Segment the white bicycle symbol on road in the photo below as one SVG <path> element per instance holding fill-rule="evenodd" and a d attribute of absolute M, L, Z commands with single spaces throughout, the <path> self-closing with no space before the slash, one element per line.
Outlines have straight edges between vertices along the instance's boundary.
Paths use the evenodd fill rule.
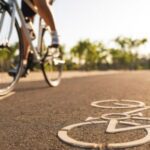
<path fill-rule="evenodd" d="M 121 113 L 112 113 L 104 114 L 99 117 L 88 117 L 85 122 L 78 123 L 76 124 L 70 125 L 61 129 L 58 133 L 58 137 L 64 142 L 70 145 L 76 146 L 81 148 L 100 149 L 100 150 L 105 149 L 113 149 L 134 147 L 150 142 L 150 124 L 146 124 L 136 123 L 135 120 L 150 121 L 150 118 L 144 117 L 143 118 L 143 113 L 141 113 L 142 111 L 150 109 L 150 106 L 146 106 L 143 102 L 132 100 L 120 100 L 122 101 L 116 100 L 104 100 L 102 101 L 98 101 L 91 103 L 92 106 L 101 108 L 110 109 L 117 109 L 134 108 L 134 110 Z M 68 132 L 75 128 L 88 125 L 92 125 L 94 124 L 106 124 L 106 133 L 114 134 L 117 133 L 122 133 L 127 131 L 131 131 L 140 129 L 144 129 L 146 131 L 146 135 L 142 138 L 137 140 L 121 143 L 109 143 L 105 144 L 101 143 L 91 143 L 87 142 L 79 141 L 70 137 L 70 135 L 68 135 Z M 128 127 L 125 127 L 117 128 L 117 125 L 125 125 Z M 130 119 L 134 120 L 135 121 L 133 123 L 125 120 Z M 111 102 L 111 106 L 110 106 L 106 104 L 110 104 Z"/>

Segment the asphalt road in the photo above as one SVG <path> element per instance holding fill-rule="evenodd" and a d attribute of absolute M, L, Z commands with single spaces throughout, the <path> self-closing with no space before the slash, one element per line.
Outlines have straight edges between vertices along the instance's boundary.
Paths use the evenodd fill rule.
<path fill-rule="evenodd" d="M 47 84 L 43 81 L 25 82 L 20 82 L 16 88 L 15 93 L 5 98 L 0 100 L 0 150 L 85 150 L 85 148 L 79 148 L 65 143 L 59 140 L 58 133 L 63 127 L 85 121 L 86 118 L 91 117 L 98 117 L 103 114 L 115 112 L 123 112 L 128 109 L 107 109 L 92 107 L 91 102 L 103 100 L 114 99 L 120 100 L 124 99 L 131 100 L 135 100 L 143 102 L 148 106 L 150 106 L 150 71 L 140 71 L 138 72 L 124 72 L 112 74 L 89 76 L 91 77 L 82 77 L 66 79 L 63 79 L 62 83 L 57 88 L 48 88 Z M 137 130 L 114 134 L 106 134 L 106 124 L 93 124 L 73 129 L 68 135 L 79 141 L 87 141 L 93 143 L 98 143 L 127 142 L 142 138 L 146 134 L 144 129 Z M 126 148 L 125 150 L 150 150 L 150 142 L 143 145 L 133 148 Z M 145 117 L 150 117 L 150 109 L 143 112 Z M 147 124 L 150 123 L 150 121 L 146 121 Z"/>

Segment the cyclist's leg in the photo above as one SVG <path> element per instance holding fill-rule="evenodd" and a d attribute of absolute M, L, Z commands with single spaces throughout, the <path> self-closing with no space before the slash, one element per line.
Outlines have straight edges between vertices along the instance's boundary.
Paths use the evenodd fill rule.
<path fill-rule="evenodd" d="M 30 49 L 29 46 L 28 40 L 27 40 L 22 27 L 21 28 L 22 36 L 24 49 L 23 62 L 23 66 L 21 74 L 21 76 L 25 77 L 28 73 L 28 67 L 29 69 L 28 61 L 28 57 Z M 26 17 L 32 21 L 33 21 L 35 13 L 31 10 L 27 4 L 22 0 L 22 10 L 24 17 Z M 12 68 L 9 72 L 9 74 L 12 74 L 10 75 L 15 76 L 17 72 L 16 73 L 17 69 L 15 67 L 13 70 Z M 30 1 L 33 2 L 32 0 Z"/>
<path fill-rule="evenodd" d="M 47 25 L 49 25 L 52 31 L 56 31 L 56 29 L 53 16 L 50 9 L 49 5 L 48 0 L 33 0 L 35 5 L 36 5 L 38 9 L 39 15 L 43 18 Z"/>
<path fill-rule="evenodd" d="M 23 28 L 21 28 L 22 33 L 23 37 L 24 45 L 24 50 L 23 65 L 23 69 L 22 76 L 26 76 L 28 72 L 29 68 L 28 56 L 30 51 L 30 47 L 27 39 L 24 33 Z M 22 3 L 22 11 L 25 18 L 27 17 L 31 22 L 33 22 L 35 14 L 30 8 L 23 0 Z M 33 4 L 34 6 L 33 0 L 30 0 Z"/>
<path fill-rule="evenodd" d="M 24 17 L 28 17 L 26 18 L 30 19 L 31 22 L 32 20 L 32 23 L 35 15 L 35 14 L 30 8 L 23 0 L 22 3 L 22 10 Z M 24 45 L 24 64 L 28 63 L 27 62 L 28 55 L 29 51 L 29 45 L 28 40 L 27 40 L 23 30 L 23 28 L 22 29 L 21 28 L 23 37 Z M 33 3 L 33 0 L 30 1 Z"/>
<path fill-rule="evenodd" d="M 43 18 L 47 25 L 51 28 L 52 40 L 52 45 L 59 45 L 59 42 L 57 33 L 55 24 L 53 16 L 51 11 L 49 5 L 50 0 L 33 0 L 34 4 L 37 6 L 39 15 Z"/>

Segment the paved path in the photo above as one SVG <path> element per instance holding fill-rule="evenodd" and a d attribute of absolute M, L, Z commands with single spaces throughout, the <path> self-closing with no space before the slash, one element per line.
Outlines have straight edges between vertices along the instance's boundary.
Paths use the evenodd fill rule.
<path fill-rule="evenodd" d="M 64 73 L 63 71 L 62 78 L 65 79 L 71 78 L 84 77 L 88 77 L 98 75 L 104 75 L 117 74 L 122 72 L 124 71 L 69 71 L 67 72 L 66 70 Z M 40 72 L 33 72 L 29 74 L 27 78 L 23 78 L 19 81 L 27 82 L 26 81 L 28 82 L 29 80 L 29 82 L 32 81 L 40 81 L 44 80 L 42 72 L 38 71 Z"/>
<path fill-rule="evenodd" d="M 64 127 L 75 123 L 84 122 L 87 117 L 98 117 L 106 113 L 125 111 L 121 109 L 116 110 L 112 109 L 107 110 L 105 109 L 95 108 L 90 105 L 93 101 L 112 99 L 116 99 L 121 100 L 121 99 L 136 100 L 140 101 L 150 106 L 150 71 L 139 71 L 137 72 L 106 72 L 100 73 L 77 77 L 68 78 L 64 78 L 60 86 L 53 88 L 48 88 L 46 83 L 40 78 L 37 80 L 26 82 L 29 79 L 22 79 L 14 91 L 11 95 L 0 100 L 0 150 L 83 150 L 83 149 L 68 145 L 60 141 L 57 135 L 59 130 Z M 145 136 L 145 131 L 142 129 L 123 133 L 111 134 L 105 134 L 106 126 L 99 126 L 95 124 L 95 125 L 77 128 L 71 131 L 69 135 L 77 140 L 100 143 L 123 142 L 131 141 Z M 136 148 L 132 148 L 132 150 L 150 150 L 150 143 L 146 144 Z M 144 111 L 144 116 L 150 117 L 150 110 Z M 150 123 L 147 120 L 146 123 Z M 129 148 L 125 150 L 130 150 Z"/>

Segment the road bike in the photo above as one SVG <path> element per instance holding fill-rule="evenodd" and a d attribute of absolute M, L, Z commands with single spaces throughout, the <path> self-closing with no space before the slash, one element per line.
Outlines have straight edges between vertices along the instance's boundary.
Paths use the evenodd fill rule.
<path fill-rule="evenodd" d="M 30 49 L 31 49 L 29 54 L 28 61 L 29 64 L 34 61 L 31 59 L 35 58 L 33 60 L 37 62 L 36 63 L 40 64 L 40 67 L 43 73 L 45 79 L 49 86 L 53 87 L 58 86 L 61 80 L 62 69 L 64 62 L 62 56 L 62 52 L 60 47 L 52 47 L 50 44 L 51 35 L 50 34 L 50 29 L 45 23 L 44 21 L 40 16 L 39 19 L 38 31 L 36 41 L 32 39 L 31 34 L 27 27 L 26 22 L 18 3 L 17 0 L 11 0 L 3 1 L 5 0 L 0 0 L 0 96 L 8 93 L 13 90 L 20 77 L 23 65 L 23 58 L 24 48 L 22 35 L 21 28 L 22 28 L 25 34 L 25 36 L 27 40 L 30 45 Z M 37 8 L 33 6 L 29 0 L 25 0 L 31 9 L 37 13 L 38 12 Z M 14 68 L 16 68 L 17 72 L 15 76 L 10 76 L 9 71 Z M 34 57 L 31 58 L 32 54 L 33 52 Z"/>
<path fill-rule="evenodd" d="M 135 110 L 126 111 L 121 113 L 111 113 L 103 114 L 99 117 L 89 117 L 83 122 L 70 125 L 63 128 L 58 132 L 58 137 L 64 142 L 70 145 L 71 145 L 86 149 L 100 150 L 117 149 L 121 149 L 135 147 L 142 145 L 148 142 L 150 142 L 150 124 L 144 124 L 144 121 L 150 121 L 150 118 L 146 117 L 143 116 L 142 111 L 150 109 L 150 106 L 146 106 L 143 102 L 132 100 L 120 100 L 122 101 L 114 100 L 104 100 L 100 101 L 97 101 L 90 104 L 95 107 L 99 107 L 105 109 L 124 109 L 131 108 Z M 69 133 L 71 130 L 76 129 L 87 126 L 91 126 L 94 125 L 102 125 L 106 126 L 106 131 L 104 131 L 108 134 L 114 134 L 114 137 L 116 133 L 123 133 L 127 131 L 131 131 L 130 132 L 142 129 L 144 130 L 146 134 L 142 137 L 136 140 L 126 142 L 103 143 L 98 143 L 94 142 L 92 143 L 84 141 L 80 141 L 73 138 Z M 111 103 L 113 104 L 111 105 L 107 105 Z M 139 121 L 143 122 L 141 123 L 137 122 Z M 116 127 L 119 125 L 121 127 Z M 128 121 L 131 120 L 133 121 Z"/>

